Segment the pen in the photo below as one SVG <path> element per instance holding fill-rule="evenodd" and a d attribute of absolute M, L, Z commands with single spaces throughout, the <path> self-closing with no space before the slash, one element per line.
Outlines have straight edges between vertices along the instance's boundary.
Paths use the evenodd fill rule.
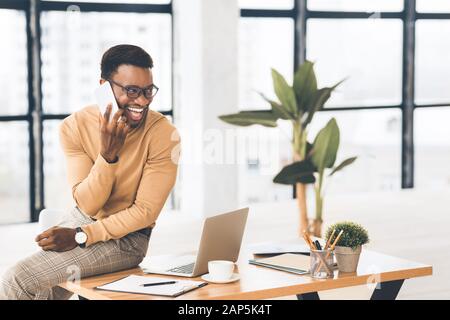
<path fill-rule="evenodd" d="M 336 231 L 336 229 L 333 229 L 333 231 L 326 244 L 324 249 L 327 250 L 331 243 L 331 239 L 332 239 Z"/>
<path fill-rule="evenodd" d="M 311 250 L 316 250 L 315 246 L 306 231 L 303 231 L 303 236 L 306 242 L 310 247 Z"/>
<path fill-rule="evenodd" d="M 317 247 L 317 250 L 322 250 L 322 248 L 319 241 L 318 240 L 314 240 L 316 241 L 314 242 L 316 247 Z"/>
<path fill-rule="evenodd" d="M 326 256 L 325 255 L 325 260 L 328 259 L 328 258 L 330 254 L 334 249 L 336 245 L 343 233 L 343 230 L 341 230 L 336 238 L 332 244 Z M 315 270 L 320 270 L 323 264 L 323 261 L 321 261 L 318 268 Z"/>
<path fill-rule="evenodd" d="M 170 284 L 174 284 L 177 282 L 175 281 L 168 281 L 166 282 L 162 282 L 150 283 L 146 284 L 142 284 L 140 285 L 144 287 L 153 286 L 161 285 Z"/>

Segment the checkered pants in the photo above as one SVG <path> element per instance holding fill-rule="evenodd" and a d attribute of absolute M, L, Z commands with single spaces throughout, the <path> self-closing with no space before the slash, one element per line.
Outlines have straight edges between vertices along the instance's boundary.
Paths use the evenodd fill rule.
<path fill-rule="evenodd" d="M 142 261 L 146 254 L 151 233 L 151 229 L 142 229 L 117 240 L 110 240 L 106 242 L 99 242 L 83 249 L 78 247 L 66 252 L 40 251 L 20 261 L 6 272 L 0 282 L 0 300 L 11 299 L 23 300 L 34 299 L 69 299 L 73 294 L 57 285 L 66 281 L 119 271 L 136 267 Z M 76 207 L 66 215 L 58 225 L 73 228 L 95 222 L 85 215 Z"/>

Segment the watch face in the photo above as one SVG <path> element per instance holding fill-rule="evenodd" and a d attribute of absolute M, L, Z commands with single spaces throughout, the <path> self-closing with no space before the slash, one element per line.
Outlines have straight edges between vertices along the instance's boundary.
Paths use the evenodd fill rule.
<path fill-rule="evenodd" d="M 78 244 L 82 244 L 86 242 L 87 240 L 87 235 L 83 232 L 77 232 L 75 236 L 75 240 Z"/>

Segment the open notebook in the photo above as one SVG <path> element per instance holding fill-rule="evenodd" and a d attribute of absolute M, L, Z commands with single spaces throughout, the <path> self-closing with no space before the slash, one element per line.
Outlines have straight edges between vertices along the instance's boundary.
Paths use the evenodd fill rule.
<path fill-rule="evenodd" d="M 142 284 L 154 283 L 167 281 L 172 279 L 157 277 L 149 277 L 143 276 L 131 275 L 126 277 L 104 285 L 96 287 L 95 289 L 119 292 L 165 296 L 176 297 L 182 294 L 207 285 L 207 282 L 200 281 L 180 280 L 175 279 L 176 284 L 168 284 L 144 287 Z"/>

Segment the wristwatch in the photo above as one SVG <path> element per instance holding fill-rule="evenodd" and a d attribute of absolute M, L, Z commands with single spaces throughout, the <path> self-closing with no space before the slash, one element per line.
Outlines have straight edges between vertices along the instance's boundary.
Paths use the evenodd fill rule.
<path fill-rule="evenodd" d="M 82 227 L 77 227 L 76 230 L 75 241 L 78 243 L 79 247 L 84 248 L 86 247 L 87 238 L 87 234 L 80 228 Z"/>

